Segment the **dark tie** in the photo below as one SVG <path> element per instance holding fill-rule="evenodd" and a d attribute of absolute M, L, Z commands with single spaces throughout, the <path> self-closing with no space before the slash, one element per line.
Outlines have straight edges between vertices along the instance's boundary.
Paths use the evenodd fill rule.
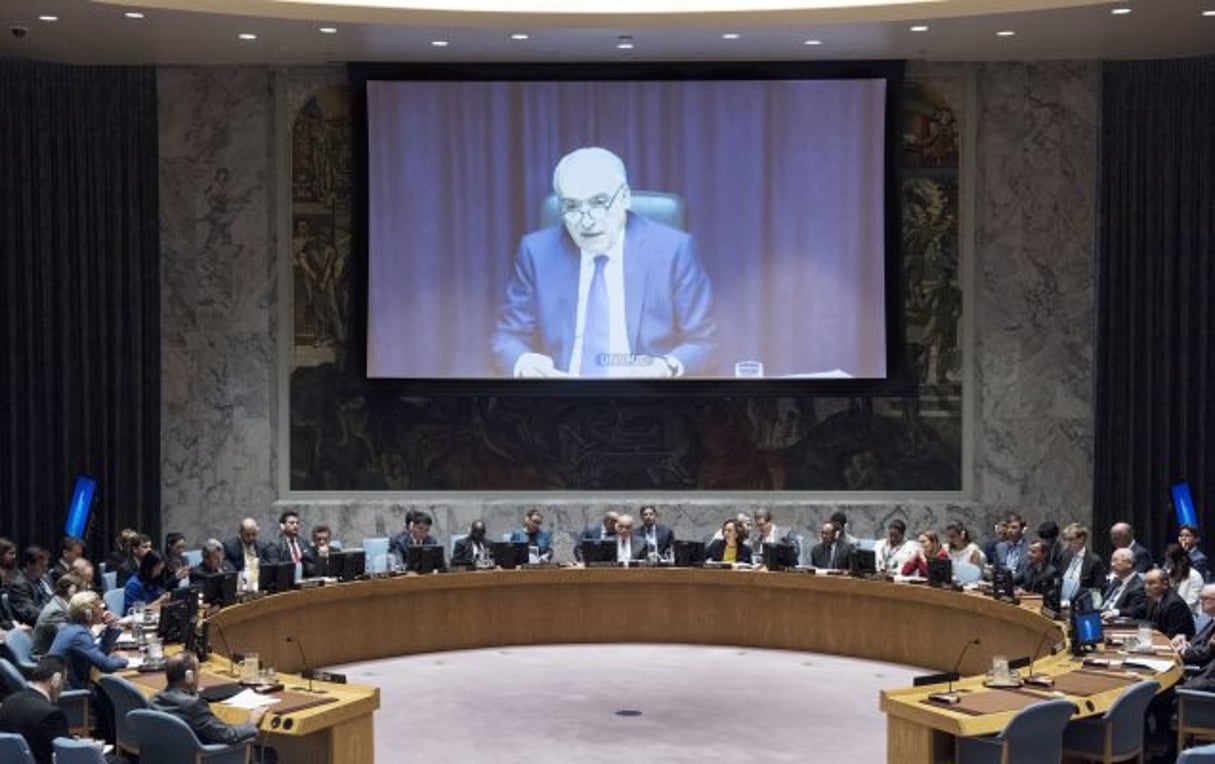
<path fill-rule="evenodd" d="M 594 259 L 595 268 L 587 297 L 582 342 L 581 369 L 580 376 L 587 377 L 605 376 L 606 367 L 600 363 L 599 357 L 609 352 L 609 303 L 604 270 L 608 260 L 607 255 L 597 255 Z"/>

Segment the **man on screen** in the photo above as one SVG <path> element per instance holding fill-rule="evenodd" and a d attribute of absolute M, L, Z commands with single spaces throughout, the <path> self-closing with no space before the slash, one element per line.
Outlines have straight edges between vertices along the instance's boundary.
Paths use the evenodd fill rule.
<path fill-rule="evenodd" d="M 710 282 L 700 263 L 690 235 L 630 212 L 631 194 L 622 160 L 602 147 L 580 148 L 562 158 L 554 171 L 553 183 L 564 225 L 528 233 L 520 243 L 513 273 L 498 320 L 492 347 L 499 367 L 511 376 L 537 378 L 601 377 L 628 378 L 663 378 L 705 373 L 717 343 Z"/>

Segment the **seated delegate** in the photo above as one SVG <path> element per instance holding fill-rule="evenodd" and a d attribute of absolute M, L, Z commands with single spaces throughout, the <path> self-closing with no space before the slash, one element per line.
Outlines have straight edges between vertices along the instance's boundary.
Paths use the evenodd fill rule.
<path fill-rule="evenodd" d="M 728 519 L 722 525 L 720 531 L 722 537 L 712 541 L 706 551 L 705 556 L 707 561 L 729 563 L 748 564 L 752 562 L 752 550 L 742 540 L 744 533 L 740 528 L 738 521 L 734 519 Z"/>

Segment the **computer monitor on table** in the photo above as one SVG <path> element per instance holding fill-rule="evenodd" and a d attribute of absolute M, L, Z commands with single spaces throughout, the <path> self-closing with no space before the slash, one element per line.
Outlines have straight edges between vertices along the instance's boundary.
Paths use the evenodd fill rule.
<path fill-rule="evenodd" d="M 530 563 L 529 546 L 527 542 L 495 541 L 490 543 L 490 555 L 496 566 L 505 569 L 511 569 Z"/>
<path fill-rule="evenodd" d="M 331 552 L 329 556 L 329 575 L 342 581 L 351 581 L 356 580 L 364 576 L 366 572 L 365 551 L 359 547 L 339 552 Z"/>
<path fill-rule="evenodd" d="M 239 574 L 230 571 L 218 573 L 209 574 L 204 581 L 203 592 L 204 601 L 213 604 L 218 604 L 225 607 L 236 603 L 237 580 Z"/>
<path fill-rule="evenodd" d="M 281 562 L 261 565 L 258 574 L 259 591 L 270 593 L 290 591 L 295 582 L 295 562 Z"/>
<path fill-rule="evenodd" d="M 1079 653 L 1091 651 L 1104 642 L 1103 623 L 1100 611 L 1096 610 L 1090 610 L 1081 612 L 1073 612 L 1071 619 L 1072 632 L 1071 639 L 1072 648 L 1074 653 Z"/>
<path fill-rule="evenodd" d="M 673 545 L 673 558 L 675 567 L 695 567 L 703 565 L 705 558 L 705 544 L 699 541 L 683 540 L 674 540 Z"/>
<path fill-rule="evenodd" d="M 406 546 L 406 553 L 405 570 L 422 574 L 427 574 L 445 569 L 444 548 L 440 545 L 422 545 L 418 546 Z"/>
<path fill-rule="evenodd" d="M 862 577 L 874 575 L 877 571 L 876 562 L 876 554 L 873 550 L 855 549 L 851 553 L 849 559 L 849 571 L 852 576 L 858 577 Z"/>
<path fill-rule="evenodd" d="M 762 548 L 763 565 L 770 571 L 777 571 L 796 568 L 798 563 L 796 545 L 786 542 L 778 543 L 763 543 Z"/>
<path fill-rule="evenodd" d="M 952 586 L 953 579 L 952 566 L 952 560 L 948 558 L 938 558 L 927 561 L 927 578 L 929 586 L 940 588 L 948 588 Z"/>
<path fill-rule="evenodd" d="M 615 539 L 582 539 L 579 546 L 583 562 L 587 565 L 608 565 L 617 563 L 617 544 Z"/>
<path fill-rule="evenodd" d="M 192 603 L 187 600 L 171 600 L 161 605 L 157 631 L 158 636 L 165 642 L 178 643 L 185 641 L 192 610 L 197 610 L 197 599 Z"/>

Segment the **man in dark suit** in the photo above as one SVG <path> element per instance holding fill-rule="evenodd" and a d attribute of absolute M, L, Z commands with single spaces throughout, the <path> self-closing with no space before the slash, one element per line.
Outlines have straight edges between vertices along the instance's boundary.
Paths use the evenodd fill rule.
<path fill-rule="evenodd" d="M 331 544 L 331 530 L 328 525 L 321 524 L 313 527 L 312 532 L 312 543 L 303 551 L 302 560 L 303 577 L 309 578 L 330 575 L 329 559 L 331 552 L 337 551 Z"/>
<path fill-rule="evenodd" d="M 610 539 L 616 537 L 616 523 L 619 516 L 618 512 L 614 510 L 606 510 L 601 522 L 588 524 L 575 544 L 574 549 L 575 558 L 582 563 L 581 542 L 586 541 L 596 541 Z"/>
<path fill-rule="evenodd" d="M 305 545 L 299 534 L 301 526 L 299 514 L 295 510 L 287 509 L 280 514 L 280 535 L 277 542 L 277 552 L 279 560 L 285 562 L 302 563 Z"/>
<path fill-rule="evenodd" d="M 1063 556 L 1059 569 L 1062 577 L 1062 586 L 1061 599 L 1071 602 L 1080 592 L 1087 590 L 1101 591 L 1106 583 L 1106 566 L 1099 556 L 1088 547 L 1089 531 L 1087 527 L 1077 523 L 1071 523 L 1064 529 L 1063 534 L 1067 549 Z"/>
<path fill-rule="evenodd" d="M 1147 599 L 1146 620 L 1151 621 L 1155 629 L 1163 633 L 1171 639 L 1182 634 L 1188 639 L 1195 635 L 1195 628 L 1193 616 L 1188 606 L 1171 587 L 1168 575 L 1162 569 L 1156 568 L 1143 575 L 1144 588 Z"/>
<path fill-rule="evenodd" d="M 648 548 L 643 537 L 634 533 L 634 520 L 631 515 L 621 514 L 617 519 L 616 526 L 617 562 L 629 564 L 646 560 Z"/>
<path fill-rule="evenodd" d="M 854 547 L 840 538 L 840 530 L 833 522 L 829 521 L 822 524 L 820 531 L 820 542 L 811 548 L 810 559 L 812 567 L 823 569 L 843 569 L 848 567 L 849 560 Z"/>
<path fill-rule="evenodd" d="M 468 534 L 454 543 L 452 561 L 452 566 L 473 566 L 479 563 L 483 565 L 490 562 L 490 546 L 486 536 L 486 527 L 483 520 L 479 519 L 470 524 Z"/>
<path fill-rule="evenodd" d="M 539 508 L 533 508 L 526 511 L 523 527 L 512 532 L 509 540 L 516 543 L 525 541 L 529 547 L 529 561 L 533 563 L 544 563 L 551 562 L 553 552 L 551 532 L 542 528 L 543 514 Z"/>
<path fill-rule="evenodd" d="M 668 526 L 658 524 L 658 510 L 652 505 L 644 505 L 640 511 L 642 523 L 636 534 L 641 537 L 646 546 L 647 553 L 653 549 L 661 559 L 671 559 L 673 552 L 674 533 Z"/>
<path fill-rule="evenodd" d="M 596 147 L 575 150 L 558 161 L 553 180 L 564 224 L 528 234 L 522 239 L 493 340 L 493 353 L 502 372 L 517 377 L 675 377 L 705 373 L 711 369 L 711 357 L 717 343 L 710 282 L 698 258 L 692 236 L 630 212 L 631 195 L 623 162 L 612 152 Z"/>
<path fill-rule="evenodd" d="M 1129 549 L 1119 548 L 1112 553 L 1110 567 L 1114 575 L 1103 593 L 1102 615 L 1103 619 L 1118 618 L 1144 619 L 1147 607 L 1142 577 L 1135 571 L 1133 556 Z"/>
<path fill-rule="evenodd" d="M 259 526 L 253 518 L 245 518 L 241 523 L 238 536 L 223 542 L 224 558 L 234 571 L 241 572 L 249 568 L 251 577 L 249 583 L 253 588 L 257 588 L 257 581 L 252 579 L 252 567 L 249 563 L 256 562 L 259 569 L 262 564 L 271 564 L 279 562 L 278 550 L 275 545 L 258 540 Z"/>
<path fill-rule="evenodd" d="M 995 565 L 997 560 L 999 544 L 1005 541 L 1006 535 L 1006 519 L 998 519 L 994 525 L 992 538 L 988 542 L 983 548 L 984 555 L 989 564 Z"/>
<path fill-rule="evenodd" d="M 8 590 L 9 608 L 15 621 L 33 627 L 42 609 L 53 597 L 53 589 L 46 574 L 49 562 L 49 553 L 42 547 L 30 546 L 23 551 L 23 566 L 14 576 Z"/>
<path fill-rule="evenodd" d="M 1060 538 L 1060 530 L 1056 522 L 1052 520 L 1045 520 L 1038 525 L 1037 532 L 1037 538 L 1047 544 L 1047 560 L 1057 571 L 1062 571 L 1062 560 L 1067 548 L 1065 544 Z"/>
<path fill-rule="evenodd" d="M 1215 625 L 1215 584 L 1206 584 L 1201 590 L 1199 599 L 1201 611 L 1207 618 L 1206 623 L 1191 638 L 1182 633 L 1172 638 L 1171 644 L 1179 653 L 1184 663 L 1189 665 L 1206 666 L 1215 658 Z"/>
<path fill-rule="evenodd" d="M 251 711 L 248 722 L 231 726 L 216 717 L 205 700 L 198 696 L 199 671 L 197 659 L 192 653 L 184 652 L 167 659 L 165 666 L 166 688 L 152 697 L 149 703 L 152 709 L 170 714 L 184 721 L 191 729 L 203 744 L 236 745 L 256 738 L 258 734 L 257 726 L 267 711 L 267 706 L 261 706 Z M 277 757 L 270 748 L 263 752 L 256 752 L 252 758 L 256 761 L 276 761 Z M 257 758 L 262 753 L 266 754 L 264 759 Z"/>
<path fill-rule="evenodd" d="M 1209 581 L 1211 577 L 1210 564 L 1207 556 L 1197 547 L 1200 537 L 1200 533 L 1197 527 L 1189 524 L 1184 524 L 1179 527 L 1178 542 L 1186 551 L 1190 559 L 1191 567 L 1199 572 L 1205 581 Z"/>
<path fill-rule="evenodd" d="M 58 737 L 71 737 L 67 718 L 56 702 L 65 684 L 66 667 L 62 658 L 55 656 L 45 656 L 37 662 L 26 688 L 8 695 L 0 706 L 0 731 L 19 734 L 24 738 L 38 764 L 53 764 L 53 740 Z"/>
<path fill-rule="evenodd" d="M 1027 551 L 1028 564 L 1020 577 L 1013 581 L 1027 592 L 1037 594 L 1045 594 L 1052 589 L 1058 589 L 1060 575 L 1049 559 L 1050 548 L 1047 542 L 1040 539 L 1030 544 Z"/>
<path fill-rule="evenodd" d="M 50 570 L 48 574 L 52 584 L 61 576 L 71 572 L 74 561 L 83 555 L 84 542 L 78 538 L 70 536 L 65 536 L 61 544 L 61 556 Z"/>
<path fill-rule="evenodd" d="M 1014 580 L 1024 576 L 1025 570 L 1029 563 L 1028 556 L 1028 540 L 1024 537 L 1025 522 L 1020 516 L 1014 513 L 1009 515 L 1005 520 L 1005 539 L 996 545 L 996 557 L 994 564 L 1002 568 L 1012 571 L 1014 575 Z"/>
<path fill-rule="evenodd" d="M 408 560 L 408 548 L 412 546 L 431 546 L 439 544 L 438 540 L 429 534 L 434 522 L 430 515 L 424 512 L 416 512 L 409 523 L 407 531 L 392 538 L 390 542 L 389 552 L 394 556 L 399 567 L 405 568 Z"/>
<path fill-rule="evenodd" d="M 1152 556 L 1148 549 L 1134 538 L 1134 530 L 1128 523 L 1118 522 L 1111 526 L 1109 536 L 1111 543 L 1115 549 L 1129 549 L 1133 557 L 1135 571 L 1142 574 L 1154 567 Z"/>

